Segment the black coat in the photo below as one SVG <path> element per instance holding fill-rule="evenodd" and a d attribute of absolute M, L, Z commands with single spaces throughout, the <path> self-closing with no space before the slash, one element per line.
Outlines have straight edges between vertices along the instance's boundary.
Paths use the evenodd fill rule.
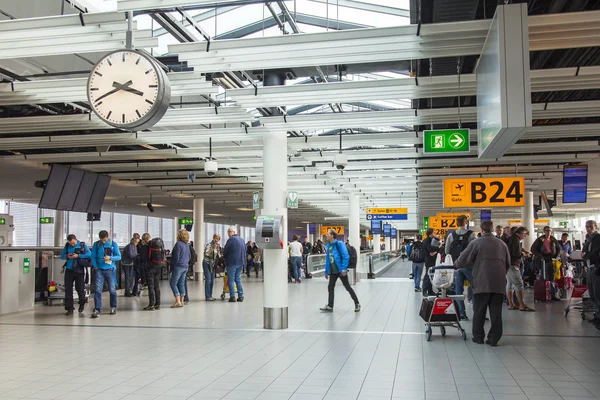
<path fill-rule="evenodd" d="M 437 254 L 440 250 L 440 248 L 432 246 L 432 237 L 427 237 L 423 242 L 423 246 L 425 250 L 426 254 L 425 259 L 425 266 L 428 268 L 434 266 L 436 262 Z M 432 252 L 438 252 L 432 256 L 429 254 Z"/>

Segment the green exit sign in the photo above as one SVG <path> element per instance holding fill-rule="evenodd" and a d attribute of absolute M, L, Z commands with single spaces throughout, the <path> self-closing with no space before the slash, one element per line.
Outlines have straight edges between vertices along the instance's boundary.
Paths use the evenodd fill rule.
<path fill-rule="evenodd" d="M 5 225 L 6 223 L 6 219 L 4 218 L 0 218 L 0 225 Z"/>
<path fill-rule="evenodd" d="M 30 258 L 23 258 L 23 274 L 29 274 L 30 272 Z"/>
<path fill-rule="evenodd" d="M 194 221 L 193 218 L 179 218 L 179 224 L 182 225 L 193 225 Z"/>
<path fill-rule="evenodd" d="M 42 224 L 53 224 L 54 222 L 54 217 L 42 217 L 39 219 L 39 223 Z"/>
<path fill-rule="evenodd" d="M 425 154 L 430 153 L 455 153 L 470 152 L 470 129 L 448 129 L 446 130 L 428 130 L 424 131 L 423 140 L 423 151 Z"/>
<path fill-rule="evenodd" d="M 429 217 L 424 217 L 423 220 L 423 224 L 424 228 L 428 228 L 429 227 L 428 222 L 429 224 Z"/>
<path fill-rule="evenodd" d="M 567 228 L 568 226 L 568 221 L 562 221 L 559 223 L 561 228 Z"/>

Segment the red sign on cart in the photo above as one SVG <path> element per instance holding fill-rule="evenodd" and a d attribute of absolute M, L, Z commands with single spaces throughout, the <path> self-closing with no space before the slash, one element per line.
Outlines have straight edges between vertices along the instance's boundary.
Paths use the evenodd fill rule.
<path fill-rule="evenodd" d="M 441 315 L 456 314 L 453 300 L 449 298 L 439 298 L 441 299 L 436 299 L 434 305 L 432 315 Z"/>
<path fill-rule="evenodd" d="M 580 286 L 575 286 L 572 293 L 572 298 L 583 298 L 584 294 L 586 294 L 588 291 L 588 287 L 585 285 L 578 285 Z"/>

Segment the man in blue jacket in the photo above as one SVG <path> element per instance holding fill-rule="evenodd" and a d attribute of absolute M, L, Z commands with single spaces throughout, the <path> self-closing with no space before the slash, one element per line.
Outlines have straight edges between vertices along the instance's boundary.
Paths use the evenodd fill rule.
<path fill-rule="evenodd" d="M 61 259 L 66 260 L 64 274 L 65 296 L 65 307 L 67 316 L 74 314 L 73 285 L 75 282 L 75 290 L 77 291 L 79 300 L 78 299 L 79 307 L 78 312 L 83 313 L 86 301 L 85 290 L 85 285 L 84 281 L 86 272 L 83 265 L 87 264 L 91 257 L 91 253 L 88 247 L 85 243 L 79 241 L 75 235 L 71 234 L 67 238 L 67 242 L 62 250 Z M 86 260 L 87 262 L 78 261 L 78 259 Z"/>
<path fill-rule="evenodd" d="M 326 255 L 325 278 L 329 279 L 328 290 L 329 296 L 327 305 L 319 310 L 332 313 L 334 305 L 334 294 L 336 281 L 339 277 L 355 304 L 355 312 L 359 312 L 361 308 L 358 298 L 349 283 L 347 273 L 350 257 L 345 245 L 341 242 L 337 240 L 337 232 L 333 230 L 329 230 L 326 237 L 328 243 L 326 245 Z"/>
<path fill-rule="evenodd" d="M 111 239 L 108 238 L 108 232 L 104 230 L 99 232 L 99 240 L 95 242 L 92 248 L 92 264 L 95 272 L 96 280 L 96 284 L 94 298 L 95 308 L 91 318 L 99 318 L 102 305 L 102 293 L 105 279 L 109 287 L 110 298 L 110 315 L 116 314 L 117 300 L 117 296 L 114 276 L 116 269 L 115 261 L 121 261 L 121 256 L 118 245 Z"/>
<path fill-rule="evenodd" d="M 228 230 L 228 235 L 229 237 L 224 248 L 223 255 L 225 259 L 230 295 L 229 302 L 235 302 L 235 286 L 237 286 L 238 294 L 237 302 L 243 302 L 244 299 L 243 290 L 241 279 L 242 268 L 246 263 L 246 244 L 243 239 L 238 236 L 234 227 L 230 227 Z"/>

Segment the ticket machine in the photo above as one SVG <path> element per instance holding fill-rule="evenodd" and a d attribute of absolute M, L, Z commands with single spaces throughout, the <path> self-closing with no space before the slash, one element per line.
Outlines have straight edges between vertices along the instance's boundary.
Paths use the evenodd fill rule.
<path fill-rule="evenodd" d="M 258 246 L 263 249 L 281 249 L 285 247 L 282 240 L 283 236 L 282 232 L 283 226 L 283 216 L 258 216 L 256 224 L 256 232 L 255 239 Z"/>

